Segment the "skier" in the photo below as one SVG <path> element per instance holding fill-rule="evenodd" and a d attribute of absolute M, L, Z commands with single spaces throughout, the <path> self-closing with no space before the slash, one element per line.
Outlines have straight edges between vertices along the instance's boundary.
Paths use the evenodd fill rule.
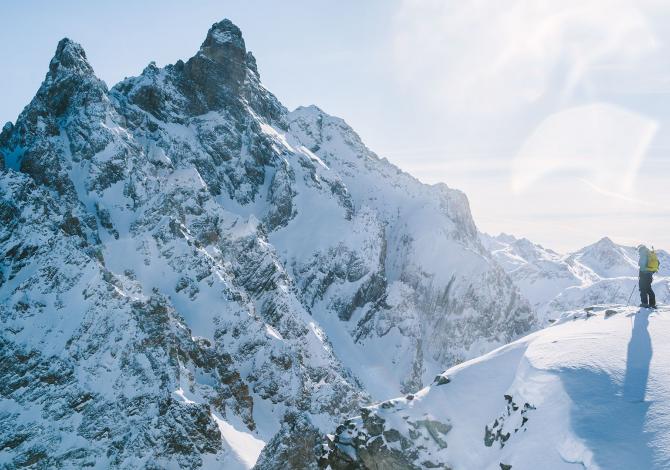
<path fill-rule="evenodd" d="M 656 304 L 655 295 L 651 287 L 654 273 L 658 271 L 659 264 L 658 259 L 654 250 L 650 250 L 644 245 L 638 245 L 639 259 L 639 288 L 641 300 L 640 307 L 656 309 Z"/>

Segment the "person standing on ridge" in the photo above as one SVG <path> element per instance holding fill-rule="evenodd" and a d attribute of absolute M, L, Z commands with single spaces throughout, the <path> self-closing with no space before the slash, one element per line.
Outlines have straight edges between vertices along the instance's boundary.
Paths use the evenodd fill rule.
<path fill-rule="evenodd" d="M 651 288 L 654 273 L 658 271 L 659 265 L 658 258 L 654 250 L 650 250 L 644 245 L 638 245 L 639 259 L 639 288 L 641 300 L 640 307 L 647 308 L 656 308 L 655 294 Z"/>

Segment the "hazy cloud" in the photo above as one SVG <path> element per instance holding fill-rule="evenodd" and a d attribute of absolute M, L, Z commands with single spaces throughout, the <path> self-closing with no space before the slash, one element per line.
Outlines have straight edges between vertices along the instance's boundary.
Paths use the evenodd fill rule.
<path fill-rule="evenodd" d="M 590 71 L 603 67 L 626 72 L 632 63 L 640 61 L 657 47 L 657 41 L 647 19 L 660 3 L 646 0 L 509 0 L 504 2 L 488 0 L 403 0 L 396 17 L 394 43 L 394 55 L 398 77 L 404 83 L 425 91 L 430 100 L 445 107 L 450 112 L 475 113 L 499 113 L 527 105 L 549 95 L 560 101 L 567 101 L 577 86 L 589 87 Z"/>
<path fill-rule="evenodd" d="M 550 115 L 542 121 L 524 143 L 519 153 L 513 161 L 511 187 L 517 193 L 527 190 L 533 183 L 552 172 L 572 170 L 590 182 L 593 189 L 603 194 L 628 193 L 632 190 L 638 170 L 651 140 L 657 129 L 657 123 L 653 120 L 613 105 L 599 103 L 569 108 Z"/>
<path fill-rule="evenodd" d="M 421 162 L 426 167 L 443 165 L 444 172 L 433 171 L 429 178 L 442 179 L 467 191 L 477 220 L 486 231 L 515 231 L 556 246 L 601 235 L 645 237 L 652 240 L 668 239 L 660 224 L 636 223 L 634 218 L 622 227 L 620 218 L 599 219 L 599 214 L 611 214 L 621 210 L 642 212 L 661 206 L 667 193 L 661 174 L 649 172 L 653 165 L 644 160 L 652 145 L 662 144 L 670 114 L 664 110 L 670 88 L 669 33 L 665 25 L 670 15 L 670 2 L 656 0 L 401 0 L 394 22 L 393 51 L 395 78 L 408 94 L 427 103 L 425 107 L 435 110 L 436 136 L 452 151 Z M 545 219 L 536 222 L 524 214 L 547 214 Z M 585 221 L 598 219 L 597 227 L 586 229 Z M 563 216 L 574 219 L 574 224 L 561 222 Z M 641 171 L 646 171 L 644 179 L 635 180 Z M 485 165 L 491 165 L 492 172 L 481 171 Z M 489 160 L 498 158 L 499 164 L 491 164 Z M 460 167 L 449 162 L 466 162 Z"/>

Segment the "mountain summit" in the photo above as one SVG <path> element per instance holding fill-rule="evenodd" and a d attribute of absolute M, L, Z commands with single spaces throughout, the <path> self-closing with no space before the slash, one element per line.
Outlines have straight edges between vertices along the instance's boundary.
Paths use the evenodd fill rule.
<path fill-rule="evenodd" d="M 481 244 L 464 194 L 445 185 L 426 186 L 369 150 L 348 124 L 312 106 L 290 112 L 260 84 L 256 63 L 236 26 L 226 19 L 213 25 L 195 56 L 160 69 L 151 62 L 139 76 L 127 78 L 110 89 L 94 75 L 82 48 L 68 39 L 60 42 L 43 84 L 13 125 L 4 126 L 0 139 L 0 346 L 0 466 L 132 468 L 310 468 L 316 465 L 320 435 L 365 404 L 422 388 L 441 370 L 516 339 L 536 327 L 535 316 L 510 279 Z"/>
<path fill-rule="evenodd" d="M 228 20 L 223 20 L 210 28 L 206 38 L 197 54 L 186 62 L 184 69 L 185 75 L 195 82 L 199 83 L 207 94 L 217 95 L 221 93 L 238 93 L 247 75 L 246 51 L 245 44 L 242 34 L 238 27 Z"/>
<path fill-rule="evenodd" d="M 58 44 L 56 52 L 49 65 L 49 73 L 53 79 L 60 73 L 75 73 L 83 75 L 88 74 L 93 74 L 93 70 L 87 60 L 85 52 L 81 46 L 67 38 L 63 38 Z"/>

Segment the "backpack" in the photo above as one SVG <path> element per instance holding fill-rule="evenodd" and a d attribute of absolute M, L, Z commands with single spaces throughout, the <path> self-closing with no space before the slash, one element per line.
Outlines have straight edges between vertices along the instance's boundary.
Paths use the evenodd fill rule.
<path fill-rule="evenodd" d="M 653 249 L 648 252 L 647 265 L 647 270 L 654 273 L 658 272 L 659 268 L 659 260 L 656 254 L 654 249 L 652 248 Z"/>

